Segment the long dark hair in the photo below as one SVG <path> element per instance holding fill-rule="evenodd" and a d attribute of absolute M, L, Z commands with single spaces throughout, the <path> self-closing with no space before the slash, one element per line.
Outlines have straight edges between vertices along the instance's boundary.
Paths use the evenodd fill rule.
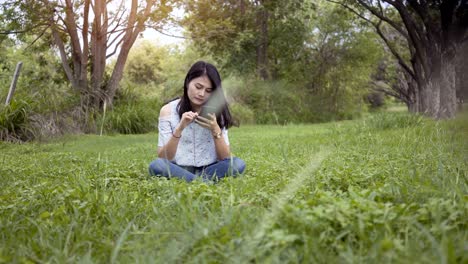
<path fill-rule="evenodd" d="M 216 114 L 217 122 L 220 128 L 228 128 L 232 126 L 233 122 L 221 83 L 221 78 L 219 73 L 215 66 L 209 63 L 202 61 L 198 61 L 192 65 L 185 78 L 184 85 L 184 93 L 178 105 L 178 113 L 180 118 L 182 118 L 182 114 L 188 111 L 193 111 L 191 105 L 190 100 L 188 96 L 188 86 L 191 81 L 196 78 L 203 76 L 207 76 L 211 83 L 212 87 L 212 91 L 210 97 L 204 105 L 210 105 L 215 106 L 215 108 L 219 109 Z"/>

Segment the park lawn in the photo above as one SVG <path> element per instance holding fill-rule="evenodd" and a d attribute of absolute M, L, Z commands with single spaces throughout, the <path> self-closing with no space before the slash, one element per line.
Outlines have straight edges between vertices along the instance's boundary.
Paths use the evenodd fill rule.
<path fill-rule="evenodd" d="M 467 199 L 467 120 L 436 122 L 395 112 L 372 115 L 362 120 L 310 125 L 244 126 L 229 130 L 232 152 L 246 161 L 247 170 L 244 176 L 224 179 L 217 183 L 205 183 L 198 180 L 192 183 L 148 176 L 147 165 L 156 155 L 157 134 L 96 136 L 92 135 L 70 136 L 44 143 L 10 144 L 0 142 L 0 262 L 51 263 L 246 263 L 250 262 L 271 263 L 333 263 L 337 262 L 374 263 L 379 261 L 403 263 L 468 263 Z"/>

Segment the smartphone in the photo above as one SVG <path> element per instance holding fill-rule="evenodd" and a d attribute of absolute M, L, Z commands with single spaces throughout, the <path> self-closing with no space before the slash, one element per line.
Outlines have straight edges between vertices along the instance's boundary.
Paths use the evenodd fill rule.
<path fill-rule="evenodd" d="M 216 114 L 216 109 L 215 107 L 207 106 L 202 106 L 202 111 L 201 109 L 200 116 L 201 116 L 205 118 L 209 118 L 208 114 L 210 113 L 212 114 Z"/>

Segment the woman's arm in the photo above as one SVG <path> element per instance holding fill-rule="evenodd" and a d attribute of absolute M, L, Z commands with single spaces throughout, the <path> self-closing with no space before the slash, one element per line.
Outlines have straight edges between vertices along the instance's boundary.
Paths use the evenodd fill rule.
<path fill-rule="evenodd" d="M 162 147 L 158 147 L 158 157 L 170 160 L 174 159 L 177 149 L 181 134 L 181 130 L 179 132 L 177 127 L 173 134 L 170 138 L 168 142 Z"/>
<path fill-rule="evenodd" d="M 218 125 L 218 132 L 214 132 L 212 133 L 218 160 L 222 160 L 231 157 L 230 148 L 225 141 L 221 130 Z"/>
<path fill-rule="evenodd" d="M 200 116 L 195 121 L 195 122 L 204 127 L 210 130 L 211 134 L 212 134 L 215 146 L 217 157 L 218 160 L 222 160 L 231 157 L 230 148 L 228 144 L 226 143 L 222 134 L 222 131 L 218 124 L 216 120 L 216 116 L 213 114 L 207 114 L 209 115 L 211 119 L 204 118 Z"/>
<path fill-rule="evenodd" d="M 188 124 L 190 124 L 198 115 L 198 114 L 190 111 L 183 114 L 181 120 L 176 128 L 172 133 L 172 135 L 165 145 L 161 147 L 158 147 L 158 157 L 163 158 L 170 160 L 174 159 L 180 139 L 182 132 Z M 168 118 L 170 115 L 170 105 L 165 105 L 160 112 L 160 118 Z"/>

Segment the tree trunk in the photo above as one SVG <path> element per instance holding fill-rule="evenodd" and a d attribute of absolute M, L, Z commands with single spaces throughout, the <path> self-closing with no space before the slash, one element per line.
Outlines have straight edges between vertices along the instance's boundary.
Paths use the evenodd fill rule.
<path fill-rule="evenodd" d="M 103 91 L 105 66 L 107 50 L 107 35 L 108 19 L 106 3 L 105 1 L 95 1 L 94 9 L 94 14 L 95 14 L 92 26 L 91 39 L 91 59 L 92 63 L 91 84 L 89 88 L 87 96 L 89 95 L 88 106 L 92 108 L 99 109 L 102 101 L 104 100 L 104 91 Z"/>
<path fill-rule="evenodd" d="M 465 0 L 441 1 L 414 1 L 392 0 L 373 1 L 357 0 L 360 5 L 379 18 L 380 22 L 375 23 L 350 6 L 342 2 L 341 4 L 365 20 L 373 24 L 382 38 L 395 56 L 404 65 L 401 54 L 389 44 L 388 40 L 380 30 L 380 23 L 384 21 L 403 36 L 407 41 L 411 57 L 412 69 L 405 67 L 408 72 L 412 72 L 413 79 L 417 82 L 416 106 L 409 105 L 410 110 L 417 108 L 417 111 L 436 119 L 454 118 L 456 112 L 457 98 L 456 69 L 455 57 L 462 56 L 463 52 L 458 51 L 466 40 L 466 35 L 468 31 L 468 7 Z M 393 12 L 385 10 L 390 6 L 394 7 L 402 21 L 394 20 Z"/>
<path fill-rule="evenodd" d="M 417 113 L 417 108 L 418 106 L 416 102 L 408 101 L 406 102 L 405 102 L 407 106 L 408 110 L 408 112 L 413 113 Z"/>
<path fill-rule="evenodd" d="M 260 6 L 257 12 L 257 26 L 259 34 L 258 37 L 258 42 L 256 51 L 257 59 L 257 73 L 260 78 L 264 80 L 269 79 L 267 50 L 268 44 L 268 10 L 266 10 L 265 6 Z"/>
<path fill-rule="evenodd" d="M 439 119 L 446 119 L 455 117 L 456 113 L 457 100 L 456 91 L 456 71 L 455 62 L 453 57 L 449 55 L 442 56 L 442 60 L 440 88 L 440 111 L 437 117 Z"/>
<path fill-rule="evenodd" d="M 124 66 L 129 54 L 129 50 L 133 43 L 128 42 L 123 44 L 113 71 L 110 79 L 107 85 L 107 95 L 105 100 L 107 101 L 107 106 L 112 109 L 113 104 L 113 100 L 117 91 L 119 87 L 120 80 L 122 79 L 123 75 Z"/>
<path fill-rule="evenodd" d="M 419 93 L 417 89 L 417 85 L 415 81 L 411 78 L 413 77 L 406 75 L 407 81 L 407 87 L 406 92 L 407 90 L 407 96 L 401 96 L 406 98 L 405 102 L 407 106 L 410 113 L 416 113 L 420 112 L 420 101 L 418 100 L 419 96 Z"/>
<path fill-rule="evenodd" d="M 468 98 L 468 59 L 467 61 L 468 55 L 468 40 L 460 48 L 459 53 L 456 57 L 456 83 L 458 111 L 463 111 L 463 104 Z"/>
<path fill-rule="evenodd" d="M 438 50 L 436 51 L 427 52 L 428 56 L 427 60 L 428 60 L 430 67 L 430 71 L 428 76 L 425 75 L 423 71 L 416 71 L 420 79 L 417 91 L 416 101 L 419 105 L 419 110 L 417 111 L 435 119 L 442 119 L 453 118 L 456 113 L 456 85 L 455 80 L 456 74 L 454 56 L 446 55 L 447 54 Z M 417 64 L 415 68 L 418 68 Z"/>
<path fill-rule="evenodd" d="M 143 31 L 144 27 L 144 20 L 138 19 L 141 14 L 137 14 L 138 0 L 132 0 L 132 5 L 129 18 L 129 25 L 133 25 L 133 27 L 127 27 L 125 34 L 123 38 L 123 43 L 110 79 L 106 86 L 106 90 L 107 94 L 105 99 L 108 107 L 112 108 L 113 104 L 113 100 L 117 91 L 119 87 L 119 83 L 123 77 L 123 73 L 124 69 L 130 50 L 137 38 L 139 34 Z M 142 16 L 146 18 L 150 16 L 151 7 L 155 2 L 148 1 Z"/>
<path fill-rule="evenodd" d="M 239 9 L 240 15 L 243 19 L 241 21 L 240 28 L 242 32 L 244 31 L 246 26 L 245 27 L 246 22 L 245 21 L 246 5 L 245 0 L 239 0 Z"/>
<path fill-rule="evenodd" d="M 435 76 L 429 80 L 428 80 L 426 84 L 420 87 L 419 94 L 420 106 L 420 110 L 423 114 L 433 118 L 437 118 L 440 110 L 440 78 Z"/>

